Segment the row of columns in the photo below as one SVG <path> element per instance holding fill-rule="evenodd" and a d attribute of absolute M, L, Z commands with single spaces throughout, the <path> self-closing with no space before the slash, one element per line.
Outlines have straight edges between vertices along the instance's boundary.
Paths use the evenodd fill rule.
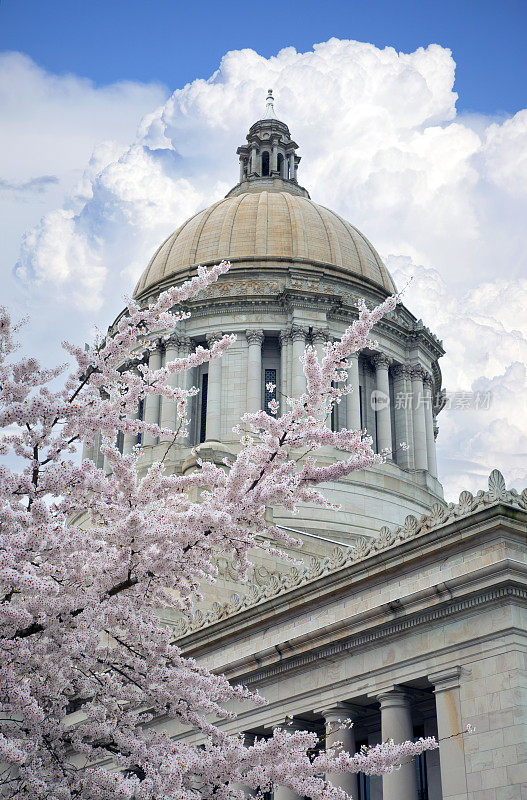
<path fill-rule="evenodd" d="M 386 404 L 378 403 L 376 419 L 377 431 L 377 446 L 379 450 L 392 450 L 392 415 L 390 397 L 390 367 L 393 375 L 394 397 L 402 398 L 393 409 L 395 426 L 396 446 L 405 441 L 411 450 L 399 453 L 398 461 L 403 467 L 429 471 L 433 477 L 437 477 L 437 468 L 432 401 L 432 376 L 419 365 L 396 364 L 392 367 L 392 360 L 381 352 L 372 357 L 375 370 L 375 389 L 387 398 Z M 305 328 L 294 326 L 289 330 L 281 332 L 279 336 L 282 351 L 281 366 L 281 391 L 288 395 L 298 396 L 305 392 L 305 378 L 300 360 L 309 336 L 320 358 L 329 335 L 323 330 L 316 330 L 310 333 Z M 348 381 L 356 389 L 346 397 L 347 427 L 351 429 L 361 428 L 361 418 L 359 384 L 359 354 L 354 354 L 349 358 Z M 249 384 L 258 386 L 255 397 L 261 397 L 261 353 L 258 349 L 263 341 L 263 331 L 248 331 L 246 336 L 250 339 Z M 253 405 L 249 403 L 249 410 L 254 410 Z M 409 453 L 413 453 L 413 464 Z"/>
<path fill-rule="evenodd" d="M 429 680 L 434 682 L 434 691 L 436 704 L 437 736 L 440 746 L 441 795 L 435 786 L 434 796 L 447 800 L 467 800 L 467 788 L 459 687 L 460 667 L 455 668 L 429 675 Z M 381 741 L 393 739 L 396 744 L 413 739 L 412 696 L 404 687 L 395 686 L 371 698 L 379 703 L 381 720 Z M 356 726 L 363 709 L 350 703 L 342 702 L 321 711 L 326 729 L 326 749 L 340 742 L 344 750 L 353 755 L 356 751 Z M 397 769 L 382 776 L 382 800 L 419 800 L 416 766 L 412 758 Z M 341 788 L 354 798 L 358 798 L 358 775 L 351 773 L 335 773 L 324 776 L 333 786 Z M 276 786 L 272 800 L 301 800 L 296 793 L 284 786 Z M 292 729 L 301 730 L 304 726 L 300 720 L 293 720 Z M 354 722 L 352 726 L 341 727 L 341 722 L 348 719 Z"/>
<path fill-rule="evenodd" d="M 274 142 L 270 154 L 270 176 L 279 176 L 283 179 L 287 179 L 296 180 L 297 163 L 294 152 L 286 153 L 282 153 L 283 158 L 280 171 L 278 168 L 278 145 Z M 240 159 L 240 182 L 242 182 L 248 177 L 262 177 L 261 151 L 258 150 L 256 144 L 252 144 L 250 160 L 242 156 Z"/>
<path fill-rule="evenodd" d="M 392 450 L 392 412 L 394 416 L 396 447 L 404 440 L 411 450 L 398 453 L 397 461 L 402 467 L 428 471 L 432 476 L 437 477 L 437 470 L 432 403 L 432 377 L 420 365 L 394 364 L 384 353 L 376 353 L 372 358 L 375 371 L 375 389 L 389 400 L 386 404 L 377 403 L 376 420 L 378 450 Z M 303 327 L 294 325 L 288 330 L 280 332 L 279 340 L 281 348 L 280 391 L 285 396 L 300 396 L 306 389 L 305 377 L 300 359 L 308 342 L 313 344 L 320 358 L 323 354 L 324 343 L 330 338 L 326 329 L 309 330 Z M 251 329 L 246 331 L 247 349 L 247 410 L 254 413 L 262 407 L 262 347 L 265 337 L 262 329 Z M 220 358 L 209 361 L 207 401 L 206 436 L 208 441 L 218 441 L 221 433 L 221 401 L 222 367 Z M 178 358 L 188 356 L 194 346 L 191 339 L 173 336 L 163 342 L 159 340 L 149 353 L 148 364 L 151 370 L 159 370 L 163 364 Z M 359 360 L 358 353 L 349 358 L 348 381 L 356 389 L 346 397 L 346 423 L 348 428 L 357 429 L 361 427 Z M 176 424 L 176 409 L 174 401 L 151 394 L 145 400 L 143 415 L 145 421 L 170 428 Z M 187 371 L 169 376 L 171 385 L 190 389 L 191 373 Z M 122 452 L 129 453 L 136 442 L 135 434 L 125 434 Z M 216 332 L 207 336 L 207 343 L 210 348 L 223 334 Z M 157 444 L 154 436 L 145 433 L 143 444 L 147 446 Z M 393 393 L 396 401 L 391 412 L 390 395 L 390 370 L 393 380 Z"/>
<path fill-rule="evenodd" d="M 165 364 L 179 358 L 187 357 L 192 351 L 194 345 L 190 338 L 171 336 L 165 341 L 158 340 L 150 351 L 148 357 L 148 365 L 151 370 L 155 371 L 159 369 Z M 163 427 L 175 429 L 176 423 L 176 404 L 173 400 L 155 395 L 148 395 L 144 401 L 143 419 L 150 423 L 159 424 Z M 191 382 L 191 376 L 189 371 L 169 375 L 168 384 L 174 388 L 180 387 L 186 389 L 190 388 Z M 123 440 L 123 454 L 129 454 L 137 442 L 136 434 L 126 433 Z M 150 434 L 145 434 L 143 444 L 147 446 L 156 445 L 157 439 Z M 136 419 L 139 410 L 135 414 Z"/>

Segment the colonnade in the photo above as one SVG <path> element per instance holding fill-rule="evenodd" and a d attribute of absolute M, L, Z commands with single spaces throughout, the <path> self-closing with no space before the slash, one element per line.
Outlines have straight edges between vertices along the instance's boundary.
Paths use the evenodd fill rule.
<path fill-rule="evenodd" d="M 427 470 L 433 477 L 437 477 L 432 394 L 432 376 L 419 365 L 396 364 L 384 353 L 377 353 L 371 358 L 375 373 L 375 388 L 377 392 L 376 419 L 377 449 L 391 452 L 394 444 L 396 449 L 404 441 L 408 446 L 409 450 L 398 450 L 397 463 L 404 468 Z M 305 392 L 306 386 L 302 365 L 300 359 L 307 344 L 312 343 L 319 357 L 323 354 L 323 345 L 330 337 L 325 329 L 311 330 L 294 325 L 288 330 L 279 332 L 279 340 L 281 349 L 280 390 L 283 396 L 298 396 Z M 262 377 L 261 349 L 264 339 L 263 330 L 248 330 L 246 335 L 248 343 L 248 399 L 247 406 L 249 411 L 258 410 L 261 405 Z M 348 381 L 356 389 L 346 397 L 346 425 L 350 430 L 368 426 L 361 424 L 359 358 L 357 353 L 349 358 Z M 395 425 L 395 443 L 392 442 L 392 413 Z M 395 402 L 391 403 L 390 376 L 393 382 L 393 395 Z M 382 397 L 387 400 L 383 406 Z"/>
<path fill-rule="evenodd" d="M 347 396 L 343 405 L 345 426 L 351 429 L 368 428 L 370 423 L 376 426 L 376 446 L 379 451 L 397 449 L 396 461 L 402 468 L 428 471 L 435 478 L 437 473 L 432 394 L 432 377 L 420 365 L 396 364 L 384 352 L 374 353 L 366 367 L 360 366 L 358 354 L 354 354 L 349 358 L 348 380 L 355 390 Z M 299 396 L 306 391 L 305 377 L 300 359 L 308 343 L 313 344 L 320 358 L 323 354 L 324 343 L 331 338 L 327 329 L 310 329 L 295 325 L 276 334 L 281 352 L 277 380 L 282 411 L 286 411 L 285 397 Z M 262 406 L 263 386 L 262 347 L 266 338 L 262 329 L 249 329 L 245 332 L 246 350 L 246 411 L 257 412 Z M 229 379 L 225 372 L 224 359 L 213 359 L 208 364 L 206 411 L 206 441 L 218 441 L 221 437 L 222 410 L 221 405 L 222 382 Z M 159 339 L 148 351 L 148 364 L 151 370 L 158 370 L 164 363 L 189 355 L 196 345 L 191 339 L 174 335 L 166 339 Z M 170 428 L 176 425 L 176 409 L 174 401 L 154 395 L 147 395 L 141 415 L 145 421 Z M 190 388 L 194 380 L 190 371 L 170 375 L 169 382 L 174 387 Z M 365 367 L 373 379 L 368 378 L 368 387 L 377 390 L 369 411 L 371 399 L 361 382 Z M 123 453 L 129 453 L 138 440 L 134 434 L 125 434 L 123 442 Z M 207 344 L 210 348 L 222 335 L 221 331 L 207 335 Z M 145 433 L 143 443 L 146 447 L 158 443 L 151 434 Z M 405 441 L 410 448 L 405 451 L 398 446 Z M 363 396 L 361 409 L 361 391 Z"/>
<path fill-rule="evenodd" d="M 352 702 L 339 702 L 319 712 L 325 729 L 325 749 L 338 743 L 349 754 L 354 755 L 357 750 L 357 731 L 361 729 L 361 718 L 376 705 L 380 713 L 380 730 L 377 735 L 371 735 L 370 739 L 381 741 L 392 739 L 397 743 L 414 739 L 413 708 L 414 698 L 411 688 L 395 685 L 369 698 L 370 706 L 357 705 Z M 429 795 L 444 800 L 467 800 L 467 789 L 459 691 L 460 667 L 455 667 L 428 676 L 430 682 L 434 681 L 433 690 L 435 698 L 437 731 L 436 737 L 440 744 L 439 756 L 441 781 L 441 792 L 436 784 Z M 414 759 L 408 758 L 398 769 L 382 776 L 382 793 L 379 780 L 378 789 L 369 794 L 377 800 L 421 800 L 428 796 L 418 782 L 417 771 Z M 358 775 L 354 773 L 326 774 L 325 778 L 334 786 L 342 788 L 356 800 L 365 800 L 359 789 Z M 296 793 L 286 787 L 276 786 L 273 793 L 273 800 L 302 800 Z M 294 718 L 287 730 L 302 730 L 308 726 L 302 719 Z M 254 734 L 248 733 L 244 738 L 247 745 L 252 745 Z M 341 726 L 345 720 L 351 721 L 352 725 Z M 428 756 L 431 761 L 435 755 L 433 750 Z M 246 793 L 249 797 L 254 793 L 246 788 Z"/>
<path fill-rule="evenodd" d="M 195 346 L 191 338 L 179 337 L 174 335 L 165 340 L 157 340 L 149 351 L 147 362 L 150 370 L 158 370 L 165 364 L 179 358 L 187 357 L 193 350 Z M 145 398 L 143 410 L 143 419 L 148 422 L 158 424 L 162 427 L 175 429 L 177 416 L 176 403 L 168 398 L 153 395 L 149 395 Z M 189 370 L 184 372 L 171 374 L 168 379 L 168 384 L 174 388 L 181 388 L 188 389 L 191 385 L 191 376 Z M 123 454 L 129 454 L 137 442 L 137 434 L 127 433 L 123 439 Z M 156 444 L 157 440 L 150 434 L 145 434 L 143 444 L 147 446 Z M 139 414 L 139 409 L 136 410 L 135 419 Z"/>
<path fill-rule="evenodd" d="M 294 152 L 287 152 L 280 150 L 277 142 L 274 142 L 269 153 L 269 177 L 280 177 L 284 179 L 296 180 L 297 176 L 297 164 Z M 249 157 L 245 156 L 240 156 L 240 170 L 239 177 L 240 183 L 249 177 L 262 177 L 262 150 L 258 150 L 257 146 L 254 142 L 251 147 L 251 153 Z M 278 159 L 279 153 L 282 157 L 280 167 Z"/>

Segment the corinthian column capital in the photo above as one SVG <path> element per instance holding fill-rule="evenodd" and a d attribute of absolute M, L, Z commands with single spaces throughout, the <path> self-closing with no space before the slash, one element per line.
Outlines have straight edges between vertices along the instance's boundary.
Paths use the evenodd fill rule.
<path fill-rule="evenodd" d="M 392 369 L 392 372 L 395 378 L 407 379 L 411 378 L 411 369 L 410 365 L 406 364 L 395 364 Z"/>
<path fill-rule="evenodd" d="M 381 368 L 388 369 L 392 362 L 392 359 L 383 353 L 377 353 L 372 356 L 372 360 L 376 368 Z"/>
<path fill-rule="evenodd" d="M 264 334 L 262 330 L 250 329 L 246 331 L 246 337 L 247 341 L 250 345 L 255 344 L 262 345 L 264 340 Z"/>
<path fill-rule="evenodd" d="M 434 382 L 432 376 L 429 372 L 425 372 L 423 378 L 423 382 L 425 387 L 432 388 Z"/>
<path fill-rule="evenodd" d="M 207 340 L 208 347 L 211 348 L 214 344 L 215 343 L 221 339 L 223 335 L 222 332 L 212 332 L 214 333 L 207 334 L 206 338 Z"/>
<path fill-rule="evenodd" d="M 318 342 L 326 343 L 329 339 L 329 330 L 320 328 L 312 330 L 312 338 L 313 342 L 320 341 Z"/>
<path fill-rule="evenodd" d="M 281 331 L 279 334 L 279 339 L 281 347 L 282 347 L 292 340 L 291 331 L 289 330 L 284 330 L 286 331 Z"/>
<path fill-rule="evenodd" d="M 293 341 L 300 341 L 305 342 L 307 335 L 307 330 L 302 327 L 293 326 L 291 329 L 291 336 Z"/>
<path fill-rule="evenodd" d="M 421 365 L 415 365 L 411 367 L 411 376 L 413 380 L 424 380 L 425 376 L 427 373 Z"/>
<path fill-rule="evenodd" d="M 149 343 L 148 348 L 148 353 L 151 354 L 155 353 L 159 354 L 163 352 L 164 346 L 163 340 L 160 338 L 156 338 Z"/>

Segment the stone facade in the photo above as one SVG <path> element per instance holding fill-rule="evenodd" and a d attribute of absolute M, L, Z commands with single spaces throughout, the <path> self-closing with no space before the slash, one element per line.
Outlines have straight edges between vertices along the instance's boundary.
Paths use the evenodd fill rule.
<path fill-rule="evenodd" d="M 377 326 L 378 347 L 350 360 L 349 381 L 355 390 L 326 423 L 336 427 L 364 428 L 378 449 L 388 450 L 388 463 L 326 487 L 326 494 L 341 510 L 301 507 L 295 518 L 278 509 L 268 509 L 274 523 L 296 531 L 303 544 L 294 566 L 256 549 L 247 583 L 241 586 L 227 557 L 218 560 L 218 580 L 191 619 L 177 617 L 167 608 L 162 613 L 186 653 L 215 670 L 259 690 L 270 702 L 265 708 L 241 707 L 237 718 L 222 723 L 228 731 L 263 737 L 290 714 L 294 725 L 317 731 L 322 744 L 334 741 L 336 720 L 351 717 L 354 728 L 345 732 L 345 746 L 350 750 L 391 737 L 399 740 L 421 735 L 437 735 L 441 748 L 383 778 L 328 776 L 360 800 L 519 800 L 527 797 L 526 744 L 525 551 L 527 492 L 507 491 L 500 472 L 492 472 L 487 491 L 462 493 L 457 504 L 446 505 L 436 471 L 437 416 L 445 403 L 438 360 L 443 354 L 441 342 L 402 305 Z M 192 314 L 175 336 L 163 336 L 151 343 L 145 356 L 154 368 L 228 332 L 238 337 L 223 358 L 178 378 L 202 390 L 195 399 L 188 439 L 175 447 L 147 438 L 142 443 L 140 470 L 162 457 L 169 471 L 184 473 L 195 468 L 197 456 L 218 462 L 235 453 L 238 445 L 232 429 L 244 412 L 259 409 L 269 400 L 265 384 L 274 383 L 282 395 L 301 394 L 305 385 L 299 358 L 308 343 L 321 353 L 326 341 L 339 337 L 357 314 L 358 297 L 374 305 L 396 289 L 376 250 L 361 233 L 335 213 L 314 203 L 298 181 L 299 156 L 287 126 L 276 119 L 270 92 L 265 117 L 250 128 L 246 144 L 239 148 L 240 180 L 227 197 L 188 220 L 155 253 L 136 288 L 135 297 L 144 303 L 168 286 L 193 276 L 197 265 L 230 259 L 231 271 L 188 306 Z M 168 426 L 176 425 L 174 404 L 151 397 L 137 413 Z M 324 447 L 319 460 L 330 463 L 338 454 Z M 291 793 L 278 788 L 273 800 L 292 800 Z M 130 436 L 121 443 L 126 453 L 137 443 Z M 101 463 L 97 445 L 87 454 Z M 173 736 L 185 734 L 173 726 Z"/>
<path fill-rule="evenodd" d="M 461 494 L 458 505 L 438 506 L 419 520 L 409 517 L 404 526 L 384 531 L 375 542 L 362 541 L 355 551 L 336 548 L 324 559 L 312 558 L 306 566 L 264 576 L 253 573 L 250 584 L 229 599 L 176 624 L 177 636 L 184 651 L 233 680 L 257 688 L 270 702 L 263 710 L 240 707 L 238 719 L 225 724 L 227 730 L 243 730 L 263 735 L 291 714 L 296 723 L 323 733 L 337 713 L 342 720 L 352 715 L 354 746 L 392 737 L 399 740 L 417 735 L 436 735 L 441 743 L 439 753 L 428 753 L 417 766 L 411 763 L 391 777 L 366 779 L 356 790 L 356 798 L 399 800 L 521 800 L 527 779 L 525 756 L 527 717 L 525 632 L 527 493 L 507 492 L 500 472 L 492 472 L 487 492 Z"/>

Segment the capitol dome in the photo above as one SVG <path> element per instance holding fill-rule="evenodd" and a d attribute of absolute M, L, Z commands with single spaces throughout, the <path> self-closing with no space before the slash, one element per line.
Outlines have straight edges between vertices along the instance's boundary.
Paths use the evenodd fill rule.
<path fill-rule="evenodd" d="M 292 262 L 317 266 L 336 266 L 350 272 L 363 281 L 381 287 L 390 293 L 396 291 L 393 280 L 375 249 L 362 233 L 334 212 L 295 192 L 288 182 L 279 177 L 269 181 L 270 186 L 259 191 L 244 191 L 230 195 L 190 218 L 164 241 L 152 258 L 135 289 L 135 297 L 170 284 L 182 273 L 199 265 L 211 265 L 223 259 L 240 266 L 256 262 Z"/>
<path fill-rule="evenodd" d="M 210 346 L 227 332 L 237 337 L 224 356 L 170 377 L 180 388 L 199 390 L 190 398 L 187 434 L 172 446 L 172 439 L 158 440 L 147 432 L 141 440 L 142 451 L 141 470 L 160 459 L 168 469 L 182 474 L 196 466 L 196 452 L 221 464 L 240 448 L 236 427 L 246 412 L 256 412 L 276 400 L 282 414 L 288 409 L 287 398 L 302 396 L 306 386 L 301 357 L 307 345 L 322 355 L 325 343 L 339 339 L 357 316 L 359 297 L 372 308 L 397 289 L 381 258 L 365 236 L 335 212 L 313 201 L 298 179 L 299 154 L 287 125 L 275 117 L 272 93 L 268 93 L 266 113 L 250 127 L 245 143 L 238 148 L 239 179 L 227 196 L 191 217 L 164 241 L 152 257 L 134 291 L 135 298 L 147 304 L 162 291 L 195 276 L 198 265 L 207 266 L 229 259 L 232 268 L 185 305 L 190 314 L 173 332 L 156 332 L 143 357 L 153 371 L 179 357 L 188 357 L 199 346 Z M 409 512 L 418 517 L 443 497 L 437 475 L 436 450 L 437 416 L 442 406 L 441 373 L 437 362 L 444 350 L 434 335 L 401 304 L 375 327 L 377 350 L 368 349 L 350 359 L 348 380 L 354 390 L 335 406 L 327 423 L 334 430 L 366 430 L 378 452 L 388 453 L 386 464 L 328 485 L 327 495 L 340 509 L 305 506 L 294 521 L 285 510 L 276 511 L 275 523 L 295 526 L 315 538 L 322 534 L 353 545 L 360 536 L 375 537 L 384 525 L 402 524 Z M 150 394 L 136 412 L 141 418 L 175 431 L 179 424 L 175 401 Z M 340 455 L 328 446 L 319 453 L 321 463 L 330 464 Z M 127 454 L 138 442 L 134 434 L 127 434 L 120 445 Z M 103 458 L 99 448 L 93 457 Z"/>

